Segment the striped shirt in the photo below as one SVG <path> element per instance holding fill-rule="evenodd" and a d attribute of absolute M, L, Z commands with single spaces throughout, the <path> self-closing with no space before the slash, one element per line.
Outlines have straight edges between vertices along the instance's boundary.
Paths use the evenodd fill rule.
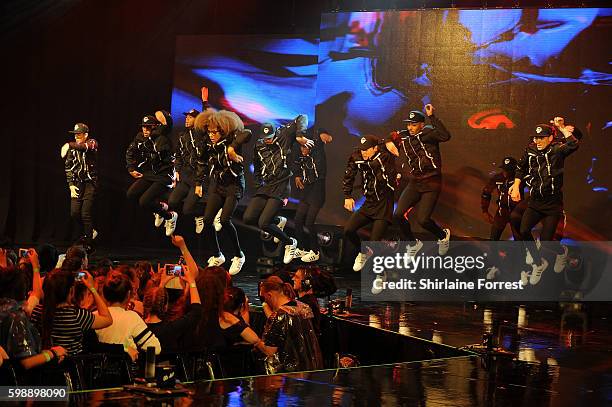
<path fill-rule="evenodd" d="M 78 355 L 83 352 L 83 339 L 84 333 L 92 327 L 95 317 L 90 311 L 76 307 L 60 307 L 56 308 L 52 323 L 51 340 L 53 346 L 61 346 L 65 348 L 70 356 Z M 31 320 L 42 334 L 43 308 L 39 303 L 32 312 Z"/>
<path fill-rule="evenodd" d="M 142 318 L 136 312 L 118 307 L 112 306 L 108 308 L 113 320 L 112 325 L 96 331 L 99 341 L 103 343 L 119 344 L 137 349 L 139 351 L 144 351 L 149 347 L 154 347 L 156 355 L 161 352 L 161 346 L 159 340 L 150 330 Z"/>

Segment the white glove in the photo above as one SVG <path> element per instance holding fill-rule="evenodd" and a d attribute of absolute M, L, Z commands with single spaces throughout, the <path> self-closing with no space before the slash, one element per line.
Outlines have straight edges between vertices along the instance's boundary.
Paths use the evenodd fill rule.
<path fill-rule="evenodd" d="M 71 198 L 78 198 L 79 196 L 79 189 L 77 186 L 71 185 L 70 187 L 69 185 L 70 193 Z"/>
<path fill-rule="evenodd" d="M 65 158 L 66 155 L 69 149 L 69 145 L 70 144 L 66 143 L 61 147 L 60 156 L 61 154 L 61 158 Z"/>

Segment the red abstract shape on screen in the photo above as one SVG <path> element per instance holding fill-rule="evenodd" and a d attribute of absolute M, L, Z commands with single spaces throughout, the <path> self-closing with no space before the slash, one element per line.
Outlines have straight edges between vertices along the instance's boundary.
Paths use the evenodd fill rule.
<path fill-rule="evenodd" d="M 503 113 L 501 109 L 496 108 L 496 109 L 478 112 L 472 115 L 467 122 L 469 126 L 475 129 L 479 129 L 494 130 L 502 128 L 510 129 L 515 127 L 515 125 L 507 115 Z"/>

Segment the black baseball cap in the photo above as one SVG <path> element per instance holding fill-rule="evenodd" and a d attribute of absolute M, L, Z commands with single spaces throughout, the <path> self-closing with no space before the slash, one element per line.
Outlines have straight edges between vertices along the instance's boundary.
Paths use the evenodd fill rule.
<path fill-rule="evenodd" d="M 72 133 L 76 134 L 81 133 L 88 133 L 89 131 L 89 129 L 87 125 L 83 123 L 76 123 L 73 130 L 70 130 L 69 133 Z"/>
<path fill-rule="evenodd" d="M 403 122 L 410 123 L 416 123 L 425 122 L 425 115 L 420 111 L 414 110 L 409 112 L 408 117 L 408 118 L 403 120 Z"/>
<path fill-rule="evenodd" d="M 195 118 L 200 113 L 199 111 L 195 109 L 192 109 L 187 112 L 183 112 L 183 115 L 187 116 L 191 116 Z"/>
<path fill-rule="evenodd" d="M 365 135 L 360 138 L 360 143 L 358 148 L 363 151 L 375 146 L 377 146 L 380 142 L 379 138 L 373 135 Z"/>
<path fill-rule="evenodd" d="M 147 115 L 142 119 L 141 126 L 155 126 L 160 124 L 158 120 L 153 116 L 149 115 Z"/>
<path fill-rule="evenodd" d="M 546 137 L 550 136 L 554 134 L 552 127 L 546 124 L 538 124 L 535 128 L 533 133 L 531 137 Z"/>
<path fill-rule="evenodd" d="M 275 133 L 275 128 L 273 124 L 269 122 L 267 122 L 262 124 L 260 131 L 260 136 L 264 138 L 266 138 L 273 137 Z"/>
<path fill-rule="evenodd" d="M 499 167 L 508 171 L 513 171 L 516 169 L 517 161 L 516 159 L 510 156 L 506 157 L 504 157 Z"/>

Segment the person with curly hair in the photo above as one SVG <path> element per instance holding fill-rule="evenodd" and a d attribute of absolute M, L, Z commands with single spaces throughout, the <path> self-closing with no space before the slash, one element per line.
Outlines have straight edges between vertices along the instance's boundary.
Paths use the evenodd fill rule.
<path fill-rule="evenodd" d="M 203 233 L 212 248 L 214 254 L 208 260 L 208 266 L 221 266 L 225 261 L 225 257 L 219 247 L 216 228 L 212 225 L 217 214 L 221 209 L 220 220 L 221 230 L 228 238 L 232 245 L 232 257 L 229 271 L 231 275 L 239 273 L 245 261 L 245 256 L 241 248 L 237 233 L 231 219 L 239 200 L 243 197 L 245 188 L 244 167 L 243 158 L 240 154 L 242 145 L 248 142 L 251 136 L 250 130 L 244 128 L 244 124 L 237 114 L 224 110 L 216 112 L 202 112 L 195 119 L 195 129 L 207 133 L 209 142 L 198 158 L 195 192 L 197 196 L 202 197 L 205 177 L 209 176 L 208 198 L 204 214 L 204 222 Z"/>

